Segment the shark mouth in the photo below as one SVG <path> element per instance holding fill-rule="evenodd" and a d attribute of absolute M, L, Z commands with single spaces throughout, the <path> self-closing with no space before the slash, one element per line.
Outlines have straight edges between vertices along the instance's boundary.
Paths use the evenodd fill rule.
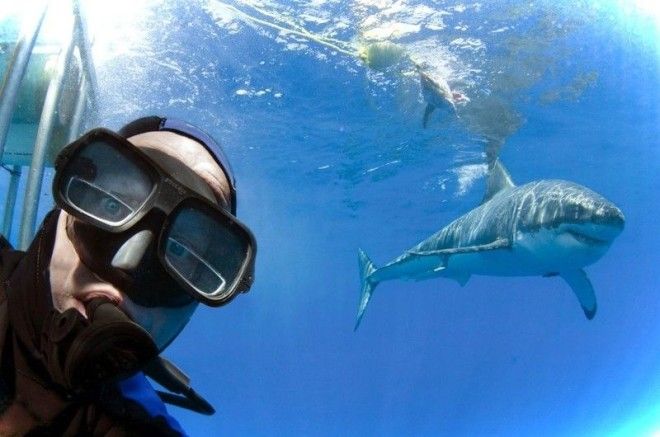
<path fill-rule="evenodd" d="M 569 230 L 564 231 L 570 235 L 579 242 L 590 245 L 605 245 L 610 242 L 607 240 L 600 239 L 582 232 L 577 231 L 574 229 Z"/>

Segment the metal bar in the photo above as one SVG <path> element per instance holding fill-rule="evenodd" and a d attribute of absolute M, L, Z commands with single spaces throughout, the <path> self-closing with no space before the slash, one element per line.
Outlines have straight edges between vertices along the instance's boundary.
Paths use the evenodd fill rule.
<path fill-rule="evenodd" d="M 74 0 L 73 5 L 75 26 L 74 30 L 77 34 L 77 42 L 80 54 L 83 74 L 87 77 L 90 91 L 90 105 L 93 110 L 97 108 L 97 103 L 98 87 L 96 75 L 93 66 L 89 35 L 83 15 L 84 12 L 79 0 Z"/>
<path fill-rule="evenodd" d="M 47 92 L 36 137 L 31 166 L 29 170 L 19 237 L 19 248 L 24 250 L 28 247 L 33 235 L 38 207 L 38 203 L 44 172 L 46 149 L 49 141 L 56 116 L 56 106 L 60 98 L 66 68 L 72 56 L 74 46 L 73 29 L 70 37 L 59 56 L 56 74 L 51 80 Z"/>
<path fill-rule="evenodd" d="M 4 152 L 5 144 L 18 94 L 20 84 L 26 71 L 27 65 L 48 7 L 48 1 L 45 1 L 40 11 L 31 23 L 26 32 L 21 35 L 14 50 L 11 61 L 9 63 L 0 91 L 0 161 Z"/>
<path fill-rule="evenodd" d="M 68 136 L 67 143 L 73 142 L 78 136 L 80 132 L 80 128 L 82 120 L 82 116 L 85 110 L 87 95 L 88 89 L 89 91 L 88 82 L 83 74 L 79 87 L 79 93 L 73 114 L 71 123 L 69 128 L 69 132 Z"/>
<path fill-rule="evenodd" d="M 17 196 L 19 183 L 22 171 L 21 166 L 14 165 L 10 173 L 10 181 L 6 200 L 3 220 L 2 233 L 9 241 L 12 229 L 13 219 Z"/>

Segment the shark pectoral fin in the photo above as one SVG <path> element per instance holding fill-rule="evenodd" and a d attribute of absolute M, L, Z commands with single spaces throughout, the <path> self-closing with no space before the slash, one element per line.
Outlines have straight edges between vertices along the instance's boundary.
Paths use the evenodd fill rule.
<path fill-rule="evenodd" d="M 578 299 L 587 318 L 590 320 L 594 317 L 597 309 L 597 305 L 595 293 L 592 285 L 585 271 L 581 269 L 565 272 L 561 272 L 560 275 L 568 284 L 572 289 Z"/>
<path fill-rule="evenodd" d="M 435 106 L 429 103 L 430 104 L 427 104 L 423 118 L 423 127 L 426 128 L 428 123 L 428 120 L 430 116 L 435 109 Z"/>

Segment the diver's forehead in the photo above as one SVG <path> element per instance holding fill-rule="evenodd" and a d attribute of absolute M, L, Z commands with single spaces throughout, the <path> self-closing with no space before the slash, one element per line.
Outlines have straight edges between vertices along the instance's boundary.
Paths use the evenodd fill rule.
<path fill-rule="evenodd" d="M 229 183 L 224 172 L 209 152 L 203 145 L 192 139 L 172 132 L 164 131 L 157 131 L 143 133 L 130 137 L 129 141 L 138 147 L 154 160 L 176 179 L 193 189 L 216 204 L 223 206 L 228 206 L 230 197 Z"/>
<path fill-rule="evenodd" d="M 217 202 L 212 189 L 204 179 L 198 174 L 181 161 L 159 149 L 148 147 L 140 147 L 141 150 L 154 161 L 174 179 L 180 183 L 193 190 L 211 202 L 216 204 Z"/>

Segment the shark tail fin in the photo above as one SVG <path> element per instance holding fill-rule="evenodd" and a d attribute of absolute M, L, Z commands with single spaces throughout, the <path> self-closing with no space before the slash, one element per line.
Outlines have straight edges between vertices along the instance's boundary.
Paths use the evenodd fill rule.
<path fill-rule="evenodd" d="M 358 258 L 359 264 L 361 285 L 362 287 L 356 323 L 354 328 L 354 332 L 359 327 L 360 323 L 374 290 L 378 283 L 374 281 L 370 280 L 370 275 L 377 270 L 376 268 L 365 252 L 361 248 L 358 251 Z"/>

